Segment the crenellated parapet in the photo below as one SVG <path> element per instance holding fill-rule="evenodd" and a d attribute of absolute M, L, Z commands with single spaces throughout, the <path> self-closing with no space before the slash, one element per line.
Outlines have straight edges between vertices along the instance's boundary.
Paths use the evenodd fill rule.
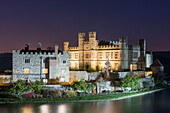
<path fill-rule="evenodd" d="M 99 45 L 97 49 L 119 49 L 120 46 L 118 45 L 100 45 L 100 47 Z"/>
<path fill-rule="evenodd" d="M 30 51 L 26 52 L 21 50 L 22 51 L 18 50 L 13 50 L 13 52 L 12 50 L 13 54 L 17 54 L 30 55 L 34 55 L 32 54 L 39 55 L 54 55 L 56 53 L 54 51 L 44 52 L 39 51 L 31 52 L 32 51 L 28 52 Z"/>
<path fill-rule="evenodd" d="M 69 50 L 79 50 L 78 47 L 69 47 Z"/>

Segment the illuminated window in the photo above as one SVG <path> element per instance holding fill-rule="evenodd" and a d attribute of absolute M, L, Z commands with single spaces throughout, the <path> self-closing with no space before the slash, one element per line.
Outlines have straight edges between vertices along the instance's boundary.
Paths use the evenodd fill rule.
<path fill-rule="evenodd" d="M 29 68 L 25 68 L 24 71 L 25 74 L 30 74 L 30 69 Z"/>
<path fill-rule="evenodd" d="M 113 52 L 111 52 L 111 59 L 113 59 Z"/>
<path fill-rule="evenodd" d="M 130 71 L 137 70 L 137 64 L 130 64 Z"/>
<path fill-rule="evenodd" d="M 67 71 L 63 69 L 62 72 L 63 73 L 65 73 Z"/>
<path fill-rule="evenodd" d="M 25 59 L 25 63 L 30 63 L 30 59 Z"/>
<path fill-rule="evenodd" d="M 88 53 L 87 55 L 86 53 L 86 58 L 90 58 Z"/>
<path fill-rule="evenodd" d="M 102 59 L 102 52 L 99 52 L 99 59 Z"/>
<path fill-rule="evenodd" d="M 109 52 L 104 53 L 106 54 L 106 58 L 110 57 L 109 56 Z"/>
<path fill-rule="evenodd" d="M 48 81 L 48 79 L 43 79 L 43 81 L 46 85 Z"/>
<path fill-rule="evenodd" d="M 48 74 L 48 69 L 44 69 L 42 70 L 43 74 Z"/>
<path fill-rule="evenodd" d="M 75 59 L 78 59 L 78 53 L 75 53 Z"/>
<path fill-rule="evenodd" d="M 118 52 L 115 52 L 115 59 L 118 59 Z"/>

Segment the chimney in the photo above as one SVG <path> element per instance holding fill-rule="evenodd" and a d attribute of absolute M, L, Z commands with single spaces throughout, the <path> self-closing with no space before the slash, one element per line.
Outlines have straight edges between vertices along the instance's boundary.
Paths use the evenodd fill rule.
<path fill-rule="evenodd" d="M 55 45 L 55 52 L 56 60 L 58 57 L 58 47 L 59 49 L 58 45 Z"/>
<path fill-rule="evenodd" d="M 42 46 L 41 47 L 41 43 L 38 43 L 37 48 L 38 51 L 40 51 Z"/>
<path fill-rule="evenodd" d="M 27 44 L 25 44 L 25 50 L 29 50 L 29 45 Z"/>

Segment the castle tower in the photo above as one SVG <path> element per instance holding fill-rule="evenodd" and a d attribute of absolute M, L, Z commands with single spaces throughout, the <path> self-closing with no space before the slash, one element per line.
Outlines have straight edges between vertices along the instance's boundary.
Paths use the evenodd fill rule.
<path fill-rule="evenodd" d="M 120 67 L 122 70 L 127 69 L 129 68 L 128 55 L 128 49 L 127 42 L 126 38 L 122 37 L 118 39 L 120 40 L 119 41 L 120 45 L 119 44 L 120 50 L 120 60 L 119 58 L 120 62 Z"/>
<path fill-rule="evenodd" d="M 84 51 L 83 53 L 84 48 L 85 34 L 86 33 L 78 33 L 78 41 L 79 55 L 79 69 L 84 69 Z"/>
<path fill-rule="evenodd" d="M 78 44 L 79 50 L 83 50 L 84 46 L 85 37 L 85 33 L 78 33 Z"/>
<path fill-rule="evenodd" d="M 120 39 L 119 37 L 120 47 L 122 49 L 124 49 L 126 46 L 126 38 L 122 37 Z"/>
<path fill-rule="evenodd" d="M 144 70 L 145 70 L 146 64 L 145 65 L 145 60 L 146 46 L 146 40 L 144 39 L 140 39 L 139 41 L 140 49 L 140 53 L 139 66 L 138 64 L 139 69 Z"/>
<path fill-rule="evenodd" d="M 145 57 L 146 49 L 146 40 L 145 39 L 141 39 L 139 40 L 140 50 L 140 55 L 141 57 Z"/>
<path fill-rule="evenodd" d="M 68 49 L 69 51 L 68 45 L 69 47 L 69 42 L 64 42 L 64 50 L 67 54 Z"/>
<path fill-rule="evenodd" d="M 96 32 L 89 32 L 89 37 L 90 49 L 96 49 L 97 45 L 96 40 Z"/>

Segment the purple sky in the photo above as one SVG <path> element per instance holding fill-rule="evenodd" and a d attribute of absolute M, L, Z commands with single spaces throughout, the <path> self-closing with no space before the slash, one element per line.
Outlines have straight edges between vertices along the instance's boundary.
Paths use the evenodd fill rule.
<path fill-rule="evenodd" d="M 63 49 L 63 41 L 69 41 L 71 46 L 77 45 L 77 33 L 82 32 L 97 31 L 97 40 L 118 40 L 119 37 L 128 37 L 129 43 L 132 44 L 138 44 L 138 39 L 143 38 L 147 40 L 147 50 L 160 51 L 170 51 L 170 0 L 82 0 L 19 0 L 1 0 L 0 3 L 0 53 L 6 52 L 10 52 L 14 49 L 16 50 L 24 48 L 25 43 L 29 43 L 32 48 L 36 48 L 37 43 L 42 43 L 43 47 L 54 46 L 54 44 L 58 44 Z"/>

